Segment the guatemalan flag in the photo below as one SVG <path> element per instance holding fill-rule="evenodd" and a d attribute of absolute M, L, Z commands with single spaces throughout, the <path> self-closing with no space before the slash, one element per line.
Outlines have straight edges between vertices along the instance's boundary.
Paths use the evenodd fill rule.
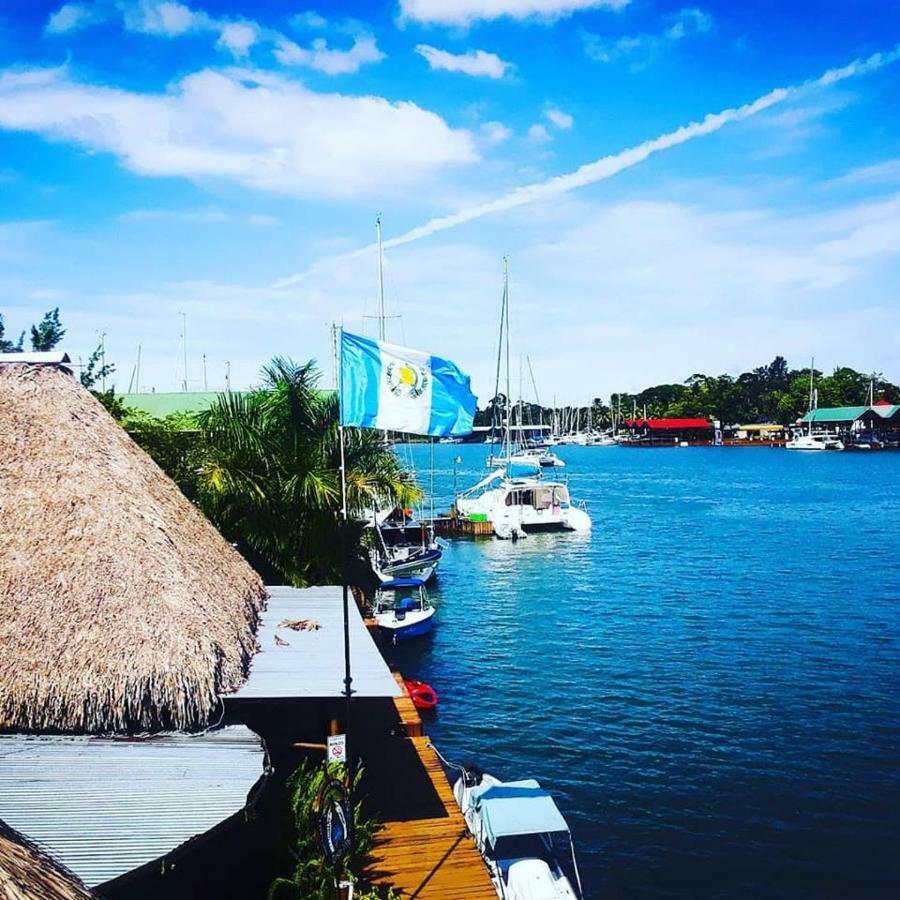
<path fill-rule="evenodd" d="M 340 395 L 341 423 L 345 425 L 435 436 L 461 436 L 472 432 L 477 399 L 470 390 L 470 379 L 450 361 L 415 350 L 341 331 Z"/>

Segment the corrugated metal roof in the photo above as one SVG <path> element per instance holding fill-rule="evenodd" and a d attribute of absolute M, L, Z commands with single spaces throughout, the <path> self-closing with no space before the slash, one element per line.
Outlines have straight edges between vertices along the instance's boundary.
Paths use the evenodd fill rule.
<path fill-rule="evenodd" d="M 900 407 L 895 405 L 877 405 L 873 407 L 865 405 L 858 406 L 848 406 L 832 408 L 820 408 L 804 415 L 800 421 L 805 422 L 831 422 L 854 421 L 870 410 L 882 418 L 889 418 L 895 414 Z"/>
<path fill-rule="evenodd" d="M 66 364 L 71 362 L 69 355 L 64 351 L 45 351 L 41 352 L 24 352 L 4 353 L 0 354 L 0 363 L 56 365 Z"/>
<path fill-rule="evenodd" d="M 344 667 L 342 589 L 339 585 L 312 588 L 268 587 L 270 598 L 258 632 L 258 639 L 262 649 L 253 658 L 248 679 L 235 693 L 225 696 L 239 699 L 298 698 L 329 698 L 341 696 L 343 689 Z M 352 687 L 356 697 L 396 697 L 400 691 L 388 667 L 368 632 L 354 601 L 351 596 L 349 606 Z M 321 626 L 316 630 L 296 631 L 280 625 L 283 621 L 311 620 Z M 276 636 L 287 644 L 278 644 Z"/>
<path fill-rule="evenodd" d="M 221 393 L 213 391 L 204 392 L 172 392 L 128 393 L 122 394 L 120 398 L 126 407 L 137 409 L 156 417 L 162 417 L 176 413 L 191 414 L 203 411 L 215 403 Z"/>
<path fill-rule="evenodd" d="M 243 726 L 232 726 L 200 735 L 169 734 L 143 739 L 117 739 L 82 736 L 0 735 L 0 817 L 81 878 L 90 887 L 95 887 L 165 855 L 189 839 L 207 831 L 245 807 L 248 793 L 263 773 L 265 757 L 259 737 Z"/>

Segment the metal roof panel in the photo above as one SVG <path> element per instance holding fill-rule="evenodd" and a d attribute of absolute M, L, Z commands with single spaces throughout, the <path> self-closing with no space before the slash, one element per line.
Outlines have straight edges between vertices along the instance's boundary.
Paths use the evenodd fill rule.
<path fill-rule="evenodd" d="M 207 831 L 245 807 L 248 794 L 264 772 L 265 755 L 259 737 L 243 726 L 233 726 L 201 734 L 164 734 L 141 739 L 117 739 L 86 736 L 0 735 L 0 817 L 81 878 L 90 887 L 95 887 L 166 855 L 191 838 Z"/>
<path fill-rule="evenodd" d="M 342 590 L 341 586 L 326 586 L 301 589 L 274 585 L 268 588 L 269 600 L 258 630 L 258 639 L 261 649 L 252 659 L 249 677 L 237 691 L 224 697 L 239 699 L 271 699 L 330 698 L 342 696 L 344 673 Z M 401 694 L 398 686 L 366 627 L 352 596 L 348 605 L 349 613 L 352 685 L 355 697 L 395 697 Z M 281 623 L 307 621 L 319 627 L 306 630 L 294 630 Z"/>

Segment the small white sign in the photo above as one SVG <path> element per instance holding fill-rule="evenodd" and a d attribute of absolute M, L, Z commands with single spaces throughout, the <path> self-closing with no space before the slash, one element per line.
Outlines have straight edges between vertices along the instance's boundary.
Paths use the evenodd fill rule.
<path fill-rule="evenodd" d="M 347 754 L 346 753 L 346 734 L 339 734 L 333 735 L 327 737 L 327 761 L 330 763 L 335 762 L 346 763 Z"/>

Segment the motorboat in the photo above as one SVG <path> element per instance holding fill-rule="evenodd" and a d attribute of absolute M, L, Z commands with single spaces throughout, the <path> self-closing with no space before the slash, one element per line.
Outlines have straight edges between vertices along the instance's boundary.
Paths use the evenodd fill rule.
<path fill-rule="evenodd" d="M 417 578 L 397 578 L 381 584 L 377 592 L 374 607 L 374 617 L 376 624 L 394 643 L 427 634 L 433 629 L 435 610 L 427 594 L 424 580 Z"/>
<path fill-rule="evenodd" d="M 571 832 L 551 795 L 534 779 L 509 782 L 502 782 L 489 774 L 463 769 L 452 790 L 471 834 L 487 866 L 498 897 L 504 900 L 578 900 L 583 896 Z"/>
<path fill-rule="evenodd" d="M 404 685 L 416 709 L 423 710 L 432 710 L 437 707 L 438 699 L 436 691 L 428 684 L 418 680 L 404 679 Z"/>
<path fill-rule="evenodd" d="M 372 524 L 376 534 L 375 546 L 370 550 L 370 564 L 375 575 L 382 582 L 404 577 L 419 578 L 426 582 L 432 579 L 438 568 L 443 552 L 430 527 L 414 521 L 395 522 L 388 520 L 379 522 L 374 518 Z"/>
<path fill-rule="evenodd" d="M 584 507 L 575 505 L 571 501 L 567 485 L 562 482 L 545 480 L 538 475 L 521 477 L 510 476 L 508 468 L 491 473 L 456 499 L 456 509 L 464 516 L 485 515 L 492 524 L 495 535 L 503 539 L 516 538 L 529 532 L 554 531 L 590 531 L 591 519 Z"/>

